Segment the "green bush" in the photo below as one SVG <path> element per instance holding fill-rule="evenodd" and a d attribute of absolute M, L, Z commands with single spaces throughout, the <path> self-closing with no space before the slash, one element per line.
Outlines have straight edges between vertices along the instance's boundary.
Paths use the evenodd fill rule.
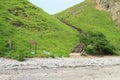
<path fill-rule="evenodd" d="M 82 35 L 80 38 L 80 42 L 85 44 L 85 51 L 89 54 L 94 54 L 99 55 L 97 54 L 102 55 L 107 55 L 111 54 L 109 55 L 115 54 L 115 49 L 106 38 L 102 33 L 98 32 L 85 32 L 84 34 L 86 35 Z"/>
<path fill-rule="evenodd" d="M 8 45 L 6 40 L 0 40 L 0 46 L 1 44 L 0 49 L 0 56 L 4 56 L 7 51 L 8 53 Z"/>
<path fill-rule="evenodd" d="M 95 53 L 96 55 L 96 50 L 94 46 L 90 45 L 88 45 L 85 50 L 86 52 L 86 53 L 94 55 Z"/>
<path fill-rule="evenodd" d="M 15 56 L 15 59 L 19 61 L 24 61 L 25 59 L 25 58 L 24 54 L 17 54 L 19 55 Z"/>

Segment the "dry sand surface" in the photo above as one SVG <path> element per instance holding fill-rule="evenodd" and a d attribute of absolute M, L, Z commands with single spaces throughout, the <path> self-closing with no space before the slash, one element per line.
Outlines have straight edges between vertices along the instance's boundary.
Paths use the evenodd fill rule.
<path fill-rule="evenodd" d="M 107 57 L 101 58 L 96 57 L 92 58 L 57 58 L 53 59 L 49 58 L 49 59 L 36 58 L 26 59 L 27 60 L 23 62 L 19 62 L 15 60 L 7 59 L 0 58 L 0 80 L 120 80 L 120 57 Z"/>

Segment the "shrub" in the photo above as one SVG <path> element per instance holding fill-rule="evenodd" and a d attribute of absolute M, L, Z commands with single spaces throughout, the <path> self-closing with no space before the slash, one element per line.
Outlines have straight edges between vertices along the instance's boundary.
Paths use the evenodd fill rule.
<path fill-rule="evenodd" d="M 104 55 L 109 55 L 110 54 L 111 55 L 115 53 L 114 51 L 115 49 L 106 38 L 102 33 L 98 32 L 85 32 L 84 34 L 86 35 L 82 35 L 80 38 L 80 42 L 85 44 L 85 51 L 90 54 L 94 54 L 99 55 L 97 54 Z"/>
<path fill-rule="evenodd" d="M 6 40 L 0 40 L 0 46 L 1 44 L 0 49 L 0 56 L 4 56 L 7 51 L 8 53 L 8 49 L 7 42 Z"/>
<path fill-rule="evenodd" d="M 19 61 L 24 61 L 25 59 L 25 58 L 24 54 L 19 54 L 14 58 Z"/>
<path fill-rule="evenodd" d="M 85 50 L 87 52 L 85 53 L 92 54 L 94 54 L 92 55 L 96 54 L 96 50 L 94 46 L 90 45 L 88 45 Z"/>

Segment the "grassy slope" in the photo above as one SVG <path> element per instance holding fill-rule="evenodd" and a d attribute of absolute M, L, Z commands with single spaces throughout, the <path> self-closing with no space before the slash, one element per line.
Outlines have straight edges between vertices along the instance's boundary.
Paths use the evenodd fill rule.
<path fill-rule="evenodd" d="M 112 1 L 119 2 L 120 2 L 120 0 L 114 0 Z"/>
<path fill-rule="evenodd" d="M 69 27 L 65 25 L 56 19 L 52 17 L 43 11 L 42 9 L 38 8 L 26 0 L 0 0 L 0 45 L 0 56 L 4 56 L 8 54 L 9 52 L 8 47 L 9 49 L 8 39 L 12 40 L 12 48 L 11 52 L 8 56 L 12 58 L 16 58 L 20 56 L 20 55 L 24 55 L 27 57 L 33 57 L 33 55 L 30 54 L 30 46 L 29 42 L 32 40 L 36 40 L 38 44 L 37 47 L 37 54 L 35 55 L 34 56 L 46 56 L 42 53 L 44 53 L 44 49 L 45 50 L 54 54 L 54 55 L 61 56 L 68 56 L 69 53 L 74 45 L 75 44 L 76 44 L 77 39 L 76 34 L 77 36 L 77 32 L 73 30 Z M 32 49 L 34 46 L 33 44 Z M 34 49 L 31 50 L 34 51 Z"/>
<path fill-rule="evenodd" d="M 69 23 L 79 28 L 80 28 L 85 31 L 95 31 L 93 32 L 97 31 L 101 32 L 105 35 L 112 45 L 114 45 L 116 49 L 117 54 L 120 55 L 120 29 L 116 27 L 115 23 L 112 20 L 110 16 L 107 12 L 101 11 L 95 9 L 95 5 L 93 1 L 94 0 L 86 0 L 86 1 L 75 6 L 55 15 L 57 17 L 60 19 L 63 19 Z"/>

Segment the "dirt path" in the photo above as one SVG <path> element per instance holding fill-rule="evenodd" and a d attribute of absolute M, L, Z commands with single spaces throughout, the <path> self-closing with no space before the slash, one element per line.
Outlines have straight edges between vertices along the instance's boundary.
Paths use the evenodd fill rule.
<path fill-rule="evenodd" d="M 112 58 L 83 58 L 75 59 L 71 58 L 59 59 L 38 59 L 34 58 L 32 59 L 28 59 L 28 60 L 24 62 L 20 62 L 13 60 L 5 60 L 5 62 L 0 65 L 0 80 L 120 80 L 120 59 L 119 57 L 116 57 Z M 63 62 L 64 66 L 58 67 L 58 66 L 62 65 Z M 89 63 L 89 65 L 85 65 L 84 63 Z M 83 61 L 85 61 L 81 64 L 80 64 L 82 60 Z M 42 61 L 42 63 L 44 62 L 46 64 L 41 64 Z M 55 63 L 56 65 L 54 65 Z M 78 65 L 79 63 L 80 65 Z M 55 66 L 57 65 L 57 67 Z M 96 61 L 98 62 L 95 62 Z M 73 66 L 70 66 L 71 65 Z"/>

